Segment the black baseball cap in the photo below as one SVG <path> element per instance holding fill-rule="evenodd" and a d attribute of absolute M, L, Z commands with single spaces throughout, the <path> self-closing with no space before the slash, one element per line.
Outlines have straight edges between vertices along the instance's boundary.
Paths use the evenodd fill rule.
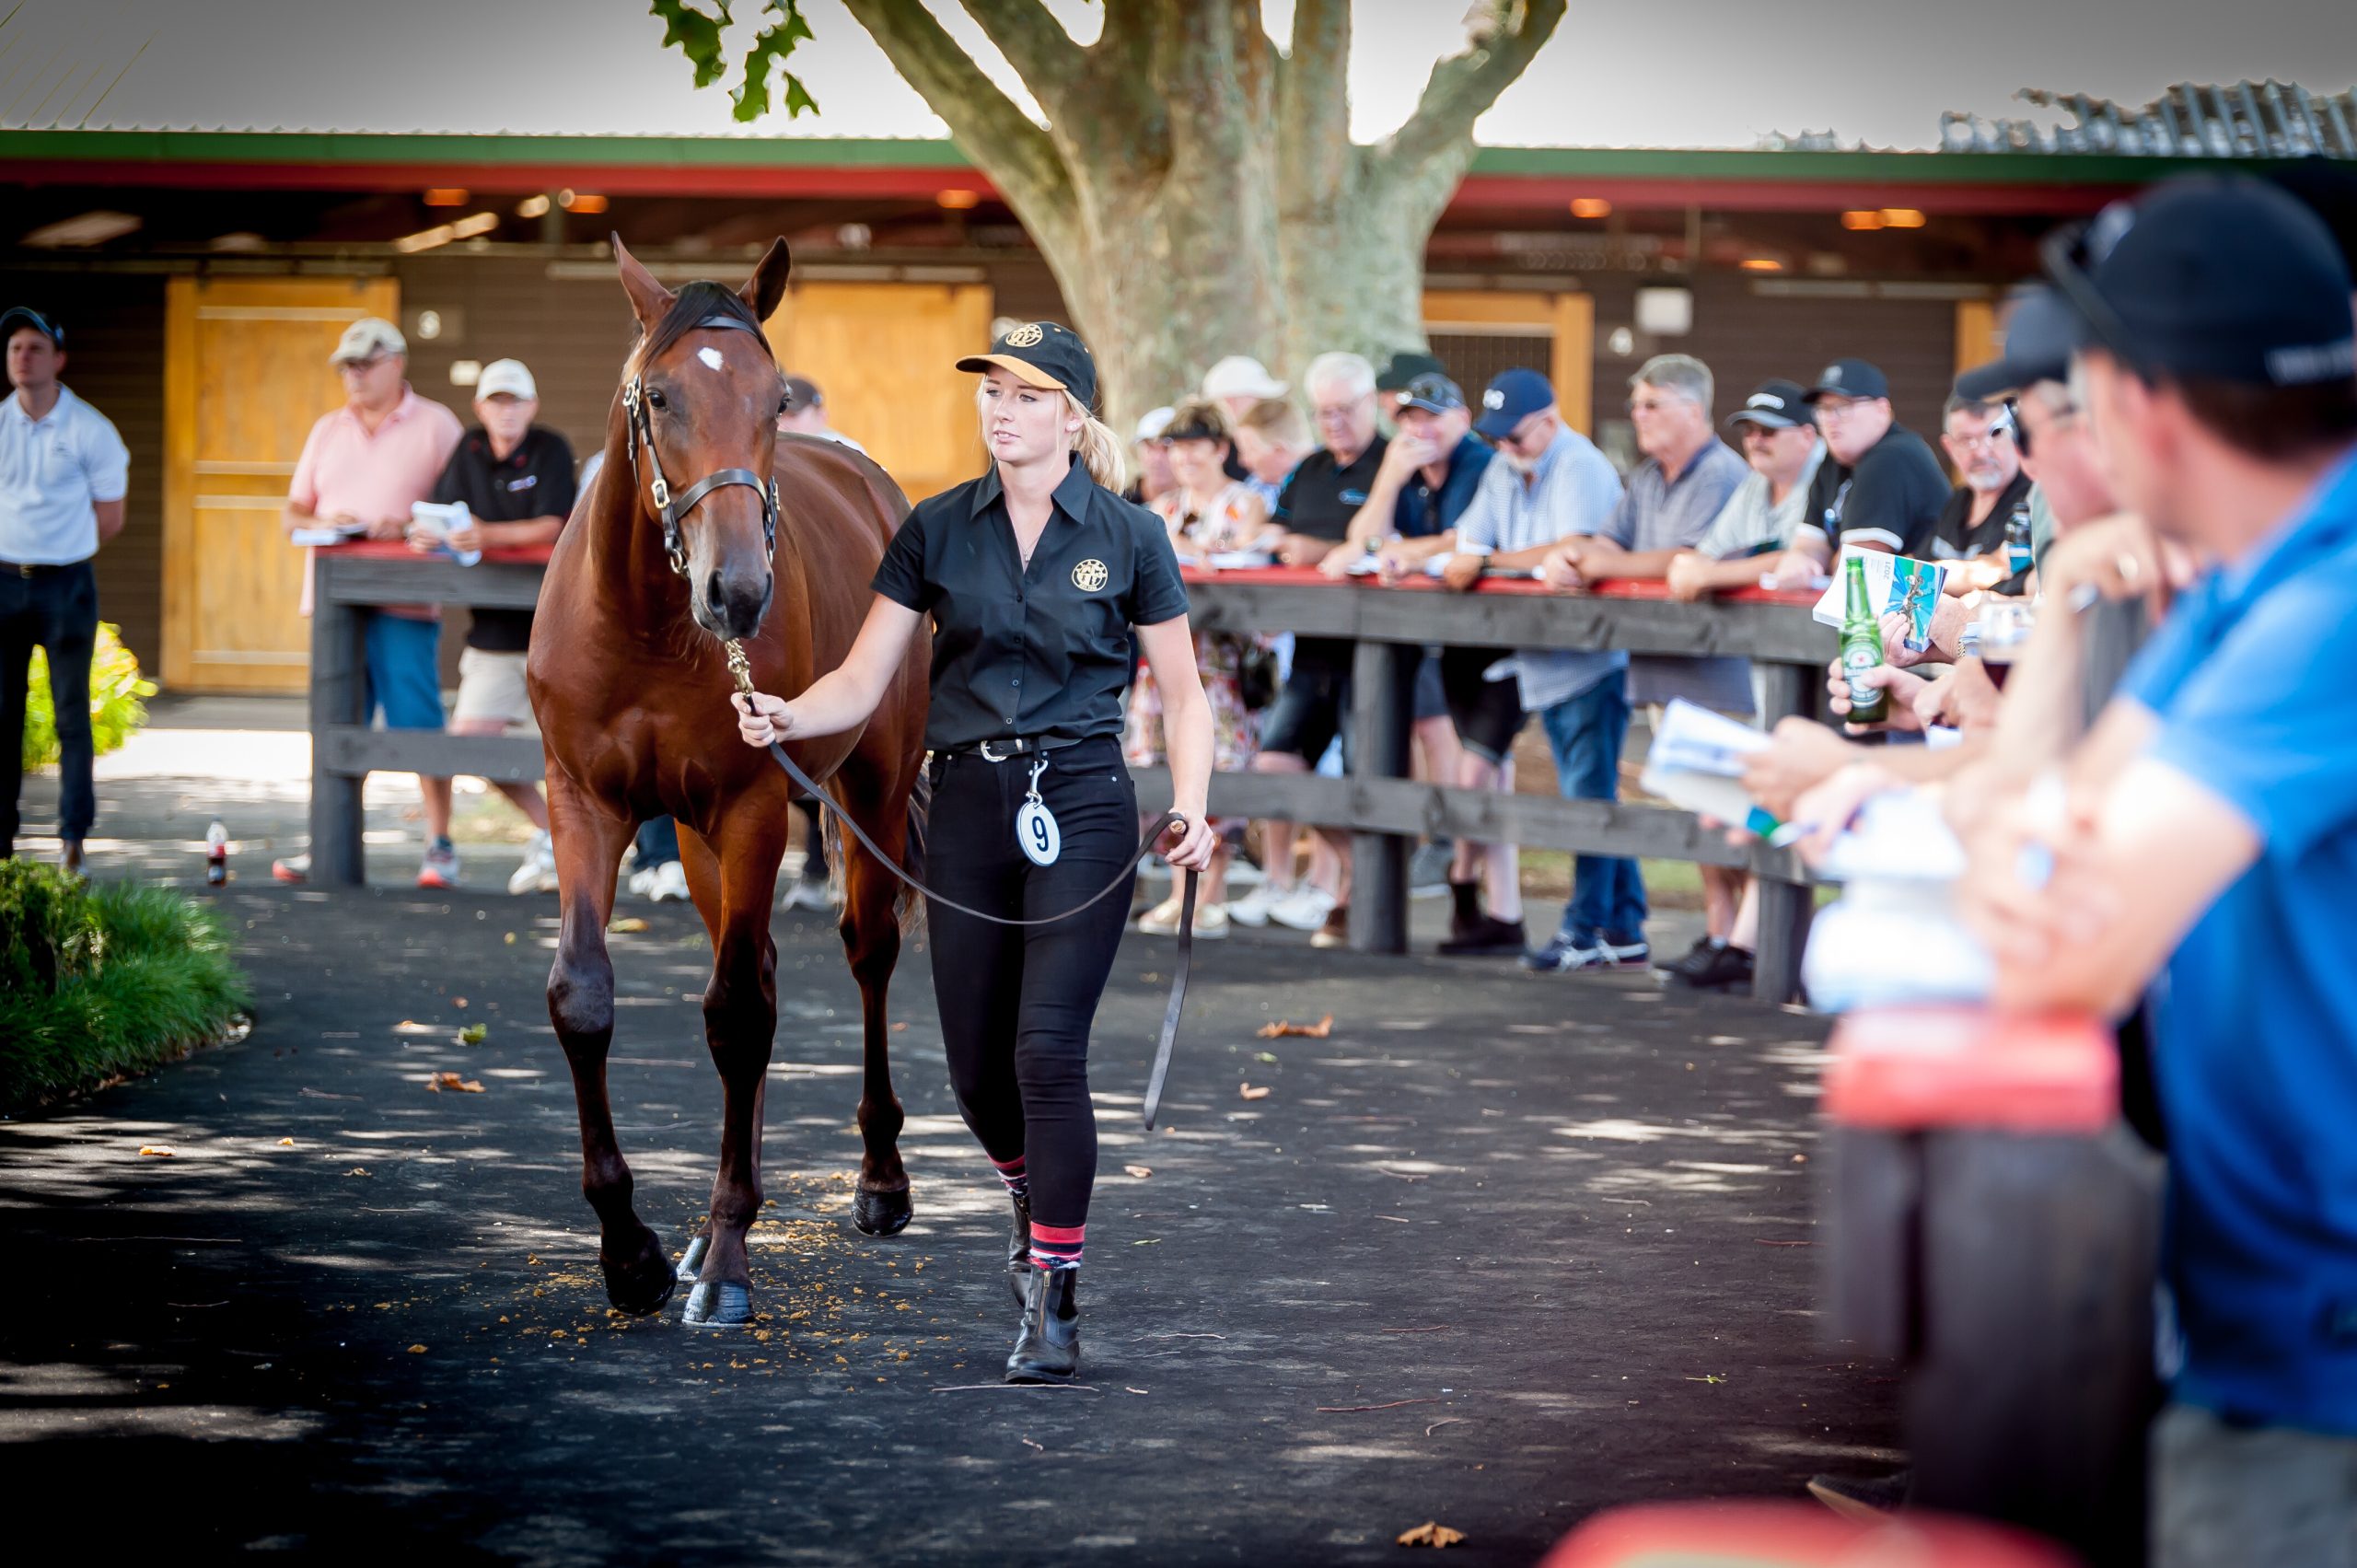
<path fill-rule="evenodd" d="M 805 377 L 789 374 L 784 379 L 791 407 L 796 410 L 807 408 L 822 408 L 825 404 L 823 392 L 816 384 Z"/>
<path fill-rule="evenodd" d="M 1404 351 L 1393 354 L 1377 373 L 1376 390 L 1385 392 L 1404 391 L 1418 378 L 1427 376 L 1447 377 L 1446 367 L 1436 356 L 1425 352 Z"/>
<path fill-rule="evenodd" d="M 54 347 L 63 348 L 64 335 L 62 326 L 55 319 L 29 307 L 17 306 L 0 313 L 0 344 L 20 326 L 29 326 L 48 337 Z"/>
<path fill-rule="evenodd" d="M 1731 425 L 1750 424 L 1765 429 L 1786 429 L 1815 423 L 1807 402 L 1807 391 L 1793 380 L 1774 377 L 1763 383 L 1747 397 L 1743 406 L 1728 416 L 1725 423 Z"/>
<path fill-rule="evenodd" d="M 1852 399 L 1886 399 L 1890 395 L 1887 379 L 1878 366 L 1863 359 L 1845 358 L 1833 361 L 1820 372 L 1817 384 L 1805 393 L 1804 401 L 1813 404 L 1825 397 L 1837 395 Z"/>
<path fill-rule="evenodd" d="M 993 342 L 989 353 L 959 358 L 956 369 L 981 374 L 993 367 L 1005 369 L 1034 388 L 1067 390 L 1093 413 L 1097 408 L 1097 377 L 1092 355 L 1079 336 L 1062 324 L 1044 320 L 1014 325 Z"/>
<path fill-rule="evenodd" d="M 2352 323 L 2351 273 L 2322 218 L 2277 185 L 2242 177 L 2194 176 L 2163 181 L 2134 201 L 2116 203 L 2089 221 L 2052 232 L 2040 246 L 2045 267 L 2092 340 L 2142 372 L 2253 386 L 2301 387 L 2357 375 L 2357 324 Z"/>
<path fill-rule="evenodd" d="M 2039 381 L 2062 381 L 2067 378 L 2070 356 L 2084 336 L 2078 317 L 2056 291 L 2040 284 L 2018 289 L 2014 297 L 2000 358 L 1958 375 L 1953 387 L 1956 397 L 1984 403 L 2016 394 Z"/>
<path fill-rule="evenodd" d="M 1436 414 L 1467 408 L 1468 404 L 1459 387 L 1445 374 L 1428 372 L 1416 377 L 1402 389 L 1401 408 L 1414 408 Z"/>

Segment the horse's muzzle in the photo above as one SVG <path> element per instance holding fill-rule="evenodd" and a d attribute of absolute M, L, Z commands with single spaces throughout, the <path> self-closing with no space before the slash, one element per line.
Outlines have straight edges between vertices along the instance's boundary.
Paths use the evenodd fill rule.
<path fill-rule="evenodd" d="M 733 574 L 715 569 L 705 576 L 695 597 L 694 616 L 707 631 L 723 639 L 748 639 L 758 632 L 774 592 L 774 572 L 770 570 Z"/>

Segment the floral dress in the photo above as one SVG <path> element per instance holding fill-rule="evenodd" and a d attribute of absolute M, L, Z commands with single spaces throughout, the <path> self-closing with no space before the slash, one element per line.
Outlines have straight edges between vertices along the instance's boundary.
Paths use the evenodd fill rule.
<path fill-rule="evenodd" d="M 1240 675 L 1248 650 L 1266 640 L 1235 633 L 1202 633 L 1194 638 L 1198 665 L 1213 720 L 1214 770 L 1237 772 L 1248 769 L 1258 749 L 1258 716 L 1245 705 Z M 1182 558 L 1247 549 L 1260 542 L 1258 533 L 1266 531 L 1265 514 L 1249 490 L 1241 482 L 1231 482 L 1198 510 L 1184 488 L 1159 496 L 1151 507 L 1172 531 L 1173 541 Z M 1125 761 L 1132 767 L 1159 766 L 1166 761 L 1161 700 L 1149 666 L 1142 661 L 1130 695 L 1123 744 Z"/>

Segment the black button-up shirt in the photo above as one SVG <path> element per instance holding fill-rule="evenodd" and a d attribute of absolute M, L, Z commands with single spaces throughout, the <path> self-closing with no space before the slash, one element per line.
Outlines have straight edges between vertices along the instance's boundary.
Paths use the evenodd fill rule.
<path fill-rule="evenodd" d="M 1028 569 L 1022 564 L 997 470 L 919 503 L 888 548 L 872 584 L 876 592 L 935 621 L 927 746 L 934 750 L 961 749 L 986 740 L 1021 737 L 1077 740 L 1121 734 L 1121 694 L 1131 672 L 1130 627 L 1163 623 L 1187 613 L 1188 600 L 1165 527 L 1156 517 L 1094 483 L 1077 461 L 1051 495 L 1051 511 Z"/>
<path fill-rule="evenodd" d="M 470 430 L 453 452 L 429 499 L 440 505 L 464 501 L 472 516 L 484 522 L 525 521 L 550 515 L 568 518 L 576 498 L 573 452 L 561 432 L 534 425 L 504 461 L 493 458 L 488 436 L 480 425 Z M 532 611 L 475 609 L 466 640 L 469 646 L 484 651 L 521 653 L 528 647 Z"/>

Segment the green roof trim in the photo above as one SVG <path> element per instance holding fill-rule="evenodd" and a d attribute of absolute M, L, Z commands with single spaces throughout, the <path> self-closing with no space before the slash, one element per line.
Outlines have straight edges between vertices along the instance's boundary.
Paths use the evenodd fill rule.
<path fill-rule="evenodd" d="M 635 136 L 273 132 L 0 130 L 0 161 L 341 166 L 404 165 L 591 165 L 602 167 L 813 168 L 847 167 L 969 170 L 974 167 L 954 143 L 940 139 L 715 136 Z M 2181 170 L 2216 166 L 2211 160 L 2091 154 L 2027 157 L 2005 153 L 1544 147 L 1493 146 L 1479 149 L 1470 170 L 1474 176 L 1723 181 L 1773 180 L 1845 183 L 1898 181 L 1964 185 L 2136 185 Z"/>

